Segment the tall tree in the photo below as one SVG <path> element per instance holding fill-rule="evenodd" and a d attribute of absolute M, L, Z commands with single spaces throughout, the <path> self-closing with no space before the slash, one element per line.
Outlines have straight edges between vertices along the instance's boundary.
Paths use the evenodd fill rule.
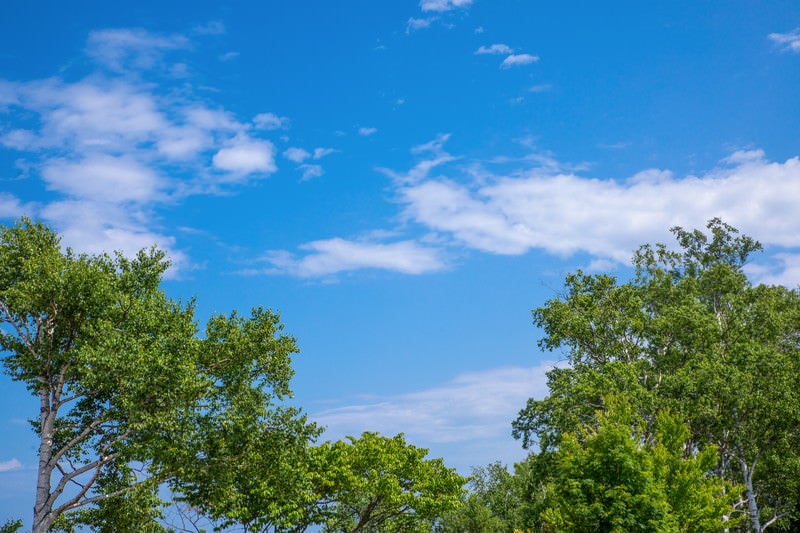
<path fill-rule="evenodd" d="M 614 390 L 624 395 L 644 419 L 653 420 L 657 412 L 669 408 L 688 423 L 695 447 L 715 445 L 721 458 L 715 474 L 745 487 L 742 504 L 747 508 L 749 530 L 757 532 L 779 525 L 800 499 L 798 449 L 800 433 L 800 293 L 781 286 L 752 285 L 743 269 L 760 244 L 716 218 L 708 223 L 709 233 L 673 228 L 680 249 L 673 251 L 662 245 L 640 247 L 634 256 L 635 275 L 624 283 L 609 275 L 588 275 L 581 272 L 567 276 L 564 294 L 534 311 L 534 322 L 546 332 L 539 345 L 548 350 L 565 349 L 571 366 L 548 373 L 549 396 L 542 400 L 530 400 L 514 423 L 514 433 L 527 446 L 537 443 L 544 452 L 558 447 L 562 436 L 592 422 L 595 410 L 603 408 L 603 397 Z"/>
<path fill-rule="evenodd" d="M 255 309 L 249 318 L 234 314 L 211 318 L 204 338 L 198 338 L 192 302 L 184 303 L 167 298 L 159 284 L 168 265 L 163 252 L 154 249 L 142 251 L 135 257 L 77 254 L 61 247 L 58 235 L 42 224 L 23 220 L 10 227 L 0 226 L 0 344 L 5 372 L 22 383 L 39 399 L 40 409 L 34 428 L 39 437 L 39 463 L 33 521 L 34 533 L 48 532 L 56 519 L 81 508 L 94 507 L 98 512 L 83 515 L 95 517 L 111 509 L 111 498 L 142 497 L 144 488 L 168 481 L 180 492 L 186 480 L 190 485 L 197 473 L 234 468 L 248 460 L 244 453 L 255 440 L 269 447 L 272 434 L 311 434 L 314 430 L 299 413 L 282 403 L 290 394 L 291 354 L 297 351 L 294 339 L 282 333 L 279 317 L 269 310 Z"/>

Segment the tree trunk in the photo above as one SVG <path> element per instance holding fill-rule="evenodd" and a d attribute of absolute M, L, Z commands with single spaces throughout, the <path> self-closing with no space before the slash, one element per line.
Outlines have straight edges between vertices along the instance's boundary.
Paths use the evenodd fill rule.
<path fill-rule="evenodd" d="M 751 525 L 753 533 L 762 533 L 762 529 L 759 518 L 759 513 L 752 481 L 753 471 L 755 466 L 755 462 L 752 468 L 748 467 L 746 460 L 741 456 L 740 461 L 745 486 L 745 494 L 747 502 Z"/>
<path fill-rule="evenodd" d="M 36 499 L 34 507 L 33 528 L 33 533 L 47 533 L 55 518 L 52 512 L 52 504 L 49 500 L 51 495 L 51 480 L 53 468 L 51 461 L 53 453 L 53 443 L 55 427 L 55 415 L 52 411 L 50 401 L 50 392 L 48 387 L 44 386 L 40 390 L 40 420 L 41 438 L 39 454 L 39 463 L 36 494 Z"/>

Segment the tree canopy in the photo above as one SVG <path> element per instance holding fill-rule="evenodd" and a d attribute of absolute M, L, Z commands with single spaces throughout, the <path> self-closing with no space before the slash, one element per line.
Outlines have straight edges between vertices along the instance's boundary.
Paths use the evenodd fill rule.
<path fill-rule="evenodd" d="M 284 334 L 277 314 L 259 307 L 246 318 L 235 313 L 212 317 L 201 338 L 194 317 L 194 301 L 182 302 L 167 298 L 159 283 L 169 264 L 161 250 L 144 250 L 134 257 L 77 254 L 61 247 L 59 237 L 46 226 L 25 219 L 9 227 L 0 226 L 0 344 L 5 372 L 25 385 L 40 402 L 40 415 L 33 423 L 40 440 L 33 532 L 47 532 L 57 520 L 93 520 L 117 506 L 133 509 L 125 499 L 152 498 L 159 483 L 171 482 L 173 490 L 193 495 L 196 477 L 235 468 L 248 460 L 248 452 L 256 447 L 304 442 L 318 430 L 300 413 L 283 402 L 290 396 L 291 357 L 297 350 L 294 339 Z"/>
<path fill-rule="evenodd" d="M 735 505 L 747 515 L 747 528 L 754 532 L 785 525 L 800 498 L 798 449 L 800 435 L 800 295 L 797 290 L 751 283 L 744 268 L 752 254 L 760 249 L 759 243 L 716 218 L 708 222 L 709 233 L 673 228 L 679 249 L 672 250 L 663 245 L 643 245 L 634 255 L 635 276 L 623 282 L 608 274 L 568 274 L 563 294 L 533 311 L 534 322 L 545 331 L 539 346 L 548 350 L 565 350 L 570 366 L 552 370 L 548 375 L 549 396 L 541 400 L 530 399 L 513 424 L 514 434 L 527 446 L 538 446 L 541 456 L 565 446 L 580 429 L 597 423 L 596 412 L 606 408 L 604 398 L 612 392 L 623 396 L 640 419 L 647 421 L 645 439 L 652 439 L 658 414 L 668 410 L 689 426 L 688 451 L 694 453 L 715 446 L 719 460 L 712 474 L 742 488 L 741 501 Z"/>

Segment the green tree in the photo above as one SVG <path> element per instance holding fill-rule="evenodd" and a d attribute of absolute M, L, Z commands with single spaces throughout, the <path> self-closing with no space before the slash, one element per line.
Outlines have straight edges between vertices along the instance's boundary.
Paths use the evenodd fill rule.
<path fill-rule="evenodd" d="M 500 463 L 496 462 L 483 467 L 474 468 L 468 482 L 468 492 L 464 497 L 463 504 L 453 511 L 445 515 L 437 522 L 436 531 L 442 533 L 511 533 L 519 522 L 518 515 L 522 502 L 519 479 Z"/>
<path fill-rule="evenodd" d="M 428 450 L 407 444 L 403 436 L 385 437 L 365 431 L 360 438 L 349 437 L 347 441 L 326 442 L 313 449 L 313 473 L 316 490 L 314 506 L 310 514 L 310 522 L 322 524 L 324 531 L 332 533 L 383 532 L 409 533 L 418 532 L 430 532 L 435 519 L 458 506 L 466 480 L 444 465 L 441 459 L 425 459 Z"/>
<path fill-rule="evenodd" d="M 800 463 L 797 451 L 800 440 L 800 293 L 781 286 L 753 285 L 742 270 L 752 253 L 760 249 L 760 244 L 716 218 L 707 224 L 711 234 L 674 228 L 680 250 L 672 251 L 662 245 L 641 247 L 634 256 L 635 275 L 624 283 L 609 275 L 570 274 L 566 279 L 564 294 L 534 311 L 534 322 L 545 330 L 539 345 L 548 350 L 567 348 L 570 367 L 552 370 L 548 375 L 549 396 L 542 400 L 530 400 L 514 423 L 514 432 L 527 447 L 535 443 L 545 452 L 556 448 L 564 435 L 590 424 L 606 393 L 619 391 L 645 420 L 654 420 L 656 413 L 669 408 L 687 422 L 694 448 L 717 447 L 720 460 L 715 475 L 743 486 L 748 529 L 757 532 L 782 525 L 800 498 Z"/>
<path fill-rule="evenodd" d="M 545 531 L 583 532 L 587 531 L 608 532 L 652 531 L 667 532 L 714 532 L 735 525 L 727 516 L 737 496 L 724 481 L 707 475 L 719 461 L 714 447 L 685 456 L 688 430 L 678 418 L 668 412 L 660 413 L 656 419 L 653 442 L 645 441 L 645 423 L 638 419 L 623 396 L 608 396 L 604 399 L 607 409 L 597 414 L 597 425 L 585 427 L 577 434 L 565 434 L 555 455 L 556 471 L 549 485 L 551 506 L 542 513 Z"/>
<path fill-rule="evenodd" d="M 194 495 L 192 483 L 200 471 L 209 475 L 247 463 L 247 452 L 258 444 L 270 447 L 275 426 L 282 433 L 312 434 L 314 430 L 297 411 L 284 405 L 284 399 L 290 395 L 291 354 L 297 351 L 294 339 L 282 333 L 279 317 L 270 311 L 258 308 L 247 319 L 235 313 L 210 319 L 203 339 L 198 337 L 192 304 L 168 299 L 158 285 L 169 264 L 159 250 L 142 251 L 135 257 L 78 254 L 61 248 L 59 236 L 44 225 L 23 220 L 10 227 L 0 226 L 0 344 L 5 372 L 25 385 L 40 402 L 40 413 L 33 426 L 40 439 L 33 532 L 46 533 L 57 520 L 93 519 L 118 505 L 130 510 L 124 499 L 143 498 L 159 484 L 168 480 L 176 492 Z M 95 509 L 93 513 L 74 514 L 79 509 Z"/>

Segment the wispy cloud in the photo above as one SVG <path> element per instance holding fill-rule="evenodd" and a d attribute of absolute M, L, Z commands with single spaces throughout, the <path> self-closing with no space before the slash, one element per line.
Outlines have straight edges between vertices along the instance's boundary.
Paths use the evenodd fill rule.
<path fill-rule="evenodd" d="M 439 134 L 434 140 L 411 148 L 412 154 L 428 156 L 420 161 L 408 171 L 404 173 L 385 168 L 379 167 L 378 170 L 389 176 L 398 184 L 411 184 L 416 183 L 427 178 L 432 169 L 457 159 L 444 150 L 444 143 L 450 138 L 450 134 Z"/>
<path fill-rule="evenodd" d="M 304 149 L 297 147 L 290 147 L 283 152 L 283 156 L 293 162 L 297 163 L 301 163 L 307 159 L 311 157 L 311 153 Z"/>
<path fill-rule="evenodd" d="M 313 150 L 312 159 L 318 160 L 328 155 L 335 153 L 337 151 L 333 148 L 318 147 Z"/>
<path fill-rule="evenodd" d="M 362 136 L 370 136 L 378 132 L 377 128 L 371 127 L 360 127 L 358 130 L 358 134 Z M 397 104 L 402 104 L 402 102 L 398 101 Z"/>
<path fill-rule="evenodd" d="M 142 29 L 107 29 L 90 32 L 86 53 L 103 65 L 115 71 L 121 71 L 129 69 L 148 69 L 157 65 L 163 57 L 164 52 L 186 48 L 190 42 L 185 36 L 177 34 L 165 35 L 156 34 Z"/>
<path fill-rule="evenodd" d="M 526 65 L 537 62 L 541 59 L 537 56 L 529 54 L 512 54 L 505 58 L 501 64 L 501 68 L 510 68 L 516 66 Z"/>
<path fill-rule="evenodd" d="M 550 91 L 552 89 L 552 85 L 548 83 L 542 83 L 530 87 L 527 91 L 534 93 L 538 93 Z"/>
<path fill-rule="evenodd" d="M 347 435 L 357 435 L 364 431 L 378 431 L 389 436 L 403 431 L 415 443 L 426 446 L 448 445 L 459 448 L 462 453 L 448 453 L 449 459 L 458 455 L 461 468 L 486 464 L 494 460 L 512 461 L 521 457 L 521 446 L 510 437 L 511 422 L 530 397 L 543 398 L 547 393 L 546 372 L 555 366 L 551 361 L 532 367 L 506 367 L 459 375 L 444 384 L 420 391 L 369 399 L 364 401 L 318 412 L 311 417 L 327 428 L 325 438 L 341 438 Z"/>
<path fill-rule="evenodd" d="M 377 269 L 393 271 L 408 274 L 423 274 L 443 269 L 445 265 L 438 250 L 422 246 L 413 241 L 404 241 L 388 243 L 348 240 L 340 238 L 316 241 L 305 244 L 299 248 L 306 254 L 299 257 L 285 251 L 272 251 L 265 256 L 265 260 L 270 266 L 265 269 L 254 269 L 242 272 L 248 274 L 287 274 L 300 277 L 313 277 L 328 276 L 343 272 L 365 269 Z"/>
<path fill-rule="evenodd" d="M 273 113 L 262 113 L 257 115 L 253 119 L 253 124 L 257 129 L 270 130 L 275 130 L 287 128 L 290 120 L 286 117 L 280 117 Z"/>
<path fill-rule="evenodd" d="M 18 216 L 22 214 L 44 218 L 65 236 L 65 242 L 81 252 L 119 249 L 131 254 L 139 244 L 174 247 L 175 239 L 158 228 L 156 209 L 192 194 L 218 193 L 222 188 L 267 176 L 276 171 L 274 145 L 258 133 L 285 124 L 285 118 L 267 114 L 257 116 L 252 125 L 240 121 L 231 113 L 184 88 L 179 92 L 165 91 L 159 83 L 170 77 L 170 63 L 162 64 L 165 53 L 184 53 L 192 47 L 187 36 L 156 34 L 140 29 L 116 29 L 91 32 L 85 54 L 94 60 L 98 70 L 83 79 L 68 81 L 56 77 L 24 82 L 0 80 L 0 115 L 9 126 L 0 127 L 0 146 L 18 152 L 18 161 L 29 175 L 42 179 L 47 189 L 57 194 L 46 203 L 24 204 L 8 194 L 0 198 L 0 210 Z M 186 257 L 174 248 L 169 251 L 176 263 L 184 263 Z M 193 34 L 219 33 L 211 27 Z"/>
<path fill-rule="evenodd" d="M 0 472 L 4 472 L 21 469 L 23 466 L 21 462 L 15 458 L 12 458 L 11 460 L 0 462 Z"/>
<path fill-rule="evenodd" d="M 444 12 L 453 10 L 459 8 L 465 8 L 472 4 L 473 0 L 420 0 L 420 7 L 423 12 L 431 11 L 436 12 Z"/>
<path fill-rule="evenodd" d="M 493 44 L 489 46 L 482 46 L 478 48 L 475 52 L 476 55 L 498 55 L 513 54 L 514 50 L 505 44 Z"/>
<path fill-rule="evenodd" d="M 433 22 L 434 22 L 438 19 L 435 17 L 421 18 L 416 18 L 412 17 L 408 19 L 406 26 L 406 33 L 409 34 L 412 32 L 422 29 L 429 28 Z"/>
<path fill-rule="evenodd" d="M 768 35 L 769 39 L 776 43 L 783 52 L 800 53 L 800 27 L 788 33 L 772 33 Z"/>
<path fill-rule="evenodd" d="M 303 164 L 298 167 L 302 172 L 301 181 L 307 181 L 324 175 L 324 170 L 321 165 L 313 164 Z"/>

